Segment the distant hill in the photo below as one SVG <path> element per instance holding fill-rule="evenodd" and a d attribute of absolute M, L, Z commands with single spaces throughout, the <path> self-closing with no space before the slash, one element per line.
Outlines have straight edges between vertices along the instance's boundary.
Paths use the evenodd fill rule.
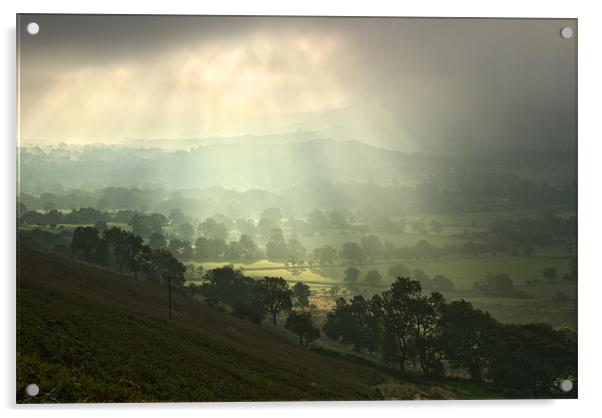
<path fill-rule="evenodd" d="M 384 186 L 435 182 L 443 186 L 459 186 L 462 179 L 475 177 L 475 173 L 495 175 L 525 175 L 527 180 L 533 178 L 548 184 L 554 184 L 559 171 L 562 184 L 571 178 L 575 163 L 574 151 L 558 150 L 516 150 L 485 155 L 472 154 L 469 149 L 461 155 L 444 154 L 408 154 L 355 141 L 338 141 L 323 139 L 302 140 L 283 142 L 271 141 L 263 143 L 254 137 L 240 137 L 184 150 L 108 145 L 92 145 L 84 147 L 69 146 L 49 148 L 23 148 L 20 152 L 20 186 L 22 191 L 29 193 L 38 191 L 45 192 L 55 190 L 58 185 L 65 189 L 97 190 L 107 187 L 130 187 L 178 189 L 218 187 L 238 191 L 258 189 L 274 192 L 300 185 L 329 183 L 334 184 L 372 184 Z"/>
<path fill-rule="evenodd" d="M 92 146 L 84 148 L 53 149 L 46 152 L 39 148 L 25 149 L 20 153 L 21 175 L 20 181 L 23 191 L 31 190 L 37 185 L 58 183 L 67 188 L 96 189 L 109 186 L 122 186 L 157 187 L 179 189 L 217 186 L 235 190 L 245 190 L 255 188 L 274 190 L 293 185 L 319 181 L 364 182 L 387 182 L 414 167 L 415 162 L 410 165 L 408 157 L 402 153 L 375 147 L 355 141 L 338 142 L 330 140 L 315 140 L 300 142 L 262 144 L 242 136 L 238 141 L 206 145 L 189 150 L 172 151 L 163 149 L 134 148 L 114 146 Z"/>
<path fill-rule="evenodd" d="M 18 257 L 17 318 L 17 401 L 23 402 L 226 401 L 315 400 L 356 400 L 386 397 L 405 398 L 461 398 L 493 395 L 485 386 L 451 382 L 437 387 L 412 384 L 392 378 L 391 373 L 347 357 L 323 354 L 297 346 L 294 342 L 267 329 L 208 307 L 202 302 L 177 294 L 173 298 L 174 312 L 172 322 L 167 319 L 167 290 L 161 286 L 76 262 L 21 248 Z M 24 387 L 33 381 L 42 388 L 39 397 L 24 399 Z"/>

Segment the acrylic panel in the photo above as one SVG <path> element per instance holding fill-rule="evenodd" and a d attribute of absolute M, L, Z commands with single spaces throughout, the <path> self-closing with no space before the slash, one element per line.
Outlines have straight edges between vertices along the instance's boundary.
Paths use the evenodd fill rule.
<path fill-rule="evenodd" d="M 16 397 L 18 403 L 273 401 L 577 398 L 577 19 L 491 19 L 362 17 L 84 15 L 22 14 L 17 16 L 18 114 Z"/>

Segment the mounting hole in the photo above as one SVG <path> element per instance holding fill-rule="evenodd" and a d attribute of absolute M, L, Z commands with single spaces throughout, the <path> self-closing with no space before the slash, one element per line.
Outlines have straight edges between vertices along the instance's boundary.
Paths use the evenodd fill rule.
<path fill-rule="evenodd" d="M 560 31 L 560 36 L 565 39 L 569 39 L 573 37 L 573 30 L 571 27 L 565 26 L 567 27 L 563 27 Z"/>
<path fill-rule="evenodd" d="M 562 392 L 570 392 L 573 388 L 573 384 L 571 380 L 566 379 L 562 381 L 561 381 L 559 386 Z"/>
<path fill-rule="evenodd" d="M 38 385 L 34 383 L 33 383 L 26 386 L 25 391 L 27 395 L 33 397 L 38 395 L 40 390 Z"/>
<path fill-rule="evenodd" d="M 30 22 L 27 26 L 26 28 L 28 33 L 31 35 L 37 35 L 39 32 L 40 28 L 38 23 L 34 22 Z"/>

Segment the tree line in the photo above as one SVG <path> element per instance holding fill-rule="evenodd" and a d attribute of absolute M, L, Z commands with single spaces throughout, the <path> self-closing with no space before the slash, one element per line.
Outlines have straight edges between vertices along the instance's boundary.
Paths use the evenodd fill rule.
<path fill-rule="evenodd" d="M 181 287 L 184 282 L 184 274 L 186 267 L 174 257 L 168 249 L 154 249 L 143 243 L 143 239 L 138 235 L 115 227 L 105 230 L 101 235 L 95 227 L 79 227 L 74 230 L 70 246 L 72 255 L 83 261 L 105 267 L 113 268 L 122 273 L 130 273 L 137 277 L 141 275 L 149 279 L 165 281 L 169 280 L 177 287 Z"/>
<path fill-rule="evenodd" d="M 266 276 L 260 279 L 255 279 L 245 276 L 242 271 L 236 269 L 229 265 L 206 271 L 202 285 L 193 285 L 185 288 L 190 294 L 202 296 L 207 304 L 212 307 L 219 307 L 219 302 L 230 306 L 232 315 L 259 324 L 268 316 L 274 326 L 282 313 L 287 313 L 286 321 L 284 326 L 298 336 L 300 344 L 306 345 L 320 336 L 320 330 L 313 325 L 311 312 L 307 309 L 309 305 L 310 287 L 300 282 L 290 288 L 288 282 L 282 278 Z"/>
<path fill-rule="evenodd" d="M 410 363 L 419 366 L 426 377 L 444 376 L 447 367 L 465 369 L 473 381 L 480 381 L 485 377 L 499 385 L 516 391 L 515 396 L 541 396 L 554 392 L 558 379 L 573 378 L 577 375 L 577 355 L 576 332 L 568 329 L 554 329 L 550 325 L 541 323 L 527 324 L 503 324 L 494 319 L 490 314 L 474 308 L 471 303 L 461 300 L 448 303 L 440 293 L 436 292 L 423 296 L 421 282 L 400 276 L 387 290 L 368 299 L 357 295 L 349 301 L 341 297 L 328 315 L 323 329 L 326 336 L 333 340 L 352 346 L 355 351 L 365 350 L 380 354 L 385 361 L 396 362 L 403 372 Z"/>

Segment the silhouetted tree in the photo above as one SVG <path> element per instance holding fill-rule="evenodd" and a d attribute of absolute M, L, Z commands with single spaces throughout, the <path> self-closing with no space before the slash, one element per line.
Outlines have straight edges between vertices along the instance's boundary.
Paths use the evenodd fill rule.
<path fill-rule="evenodd" d="M 363 254 L 367 256 L 376 256 L 381 254 L 383 250 L 383 245 L 379 238 L 375 235 L 361 236 L 361 245 L 363 250 Z"/>
<path fill-rule="evenodd" d="M 292 295 L 293 301 L 295 306 L 303 308 L 309 307 L 310 287 L 300 281 L 293 286 L 292 291 Z"/>
<path fill-rule="evenodd" d="M 470 374 L 472 380 L 478 381 L 482 379 L 483 371 L 487 364 L 488 350 L 493 335 L 498 324 L 489 314 L 473 308 L 472 304 L 463 300 L 452 302 L 444 307 L 441 319 L 442 334 L 440 339 L 445 356 L 452 366 L 466 369 Z"/>
<path fill-rule="evenodd" d="M 161 234 L 159 234 L 155 233 L 151 235 L 149 242 L 149 246 L 153 249 L 162 249 L 166 247 L 166 242 L 165 237 Z"/>
<path fill-rule="evenodd" d="M 194 237 L 194 226 L 187 222 L 179 225 L 179 233 L 183 240 L 190 241 L 192 241 Z"/>
<path fill-rule="evenodd" d="M 341 256 L 349 262 L 361 262 L 364 254 L 362 249 L 357 243 L 351 242 L 345 242 L 342 247 Z"/>
<path fill-rule="evenodd" d="M 376 286 L 380 284 L 382 278 L 378 270 L 372 270 L 368 271 L 364 279 L 364 282 L 368 285 L 372 286 Z"/>
<path fill-rule="evenodd" d="M 277 316 L 280 312 L 290 310 L 292 306 L 291 295 L 292 292 L 287 283 L 284 279 L 275 277 L 267 277 L 267 276 L 262 279 L 258 280 L 256 285 L 266 310 L 272 314 L 273 324 L 276 325 Z"/>
<path fill-rule="evenodd" d="M 414 325 L 415 314 L 412 304 L 420 297 L 421 289 L 420 282 L 406 278 L 400 277 L 392 284 L 390 289 L 382 293 L 382 316 L 385 330 L 391 337 L 395 345 L 398 362 L 401 370 L 405 371 L 405 364 L 408 359 L 411 339 L 414 335 Z"/>
<path fill-rule="evenodd" d="M 410 274 L 410 270 L 405 266 L 401 264 L 394 264 L 396 265 L 391 265 L 388 270 L 388 273 L 391 278 L 404 277 L 408 277 Z"/>
<path fill-rule="evenodd" d="M 103 220 L 98 220 L 94 225 L 94 227 L 98 232 L 101 236 L 108 228 L 107 223 Z"/>
<path fill-rule="evenodd" d="M 153 233 L 162 234 L 164 228 L 168 222 L 164 215 L 157 213 L 147 215 L 136 213 L 131 218 L 128 224 L 132 227 L 132 234 L 146 238 L 150 237 Z"/>
<path fill-rule="evenodd" d="M 488 368 L 487 375 L 497 385 L 513 388 L 516 392 L 511 395 L 517 397 L 537 397 L 548 396 L 555 388 L 556 382 L 565 378 L 574 378 L 577 374 L 577 342 L 575 330 L 566 329 L 556 330 L 548 324 L 540 323 L 532 324 L 507 324 L 497 326 L 494 334 L 487 346 Z"/>
<path fill-rule="evenodd" d="M 344 272 L 345 277 L 344 281 L 351 289 L 355 289 L 360 273 L 360 272 L 357 268 L 353 267 L 348 267 Z"/>
<path fill-rule="evenodd" d="M 282 260 L 287 258 L 288 252 L 288 247 L 285 239 L 281 229 L 279 228 L 274 228 L 270 234 L 269 241 L 266 246 L 266 255 L 268 259 L 273 260 Z"/>
<path fill-rule="evenodd" d="M 313 325 L 310 312 L 301 312 L 291 311 L 286 319 L 285 328 L 298 335 L 300 345 L 307 345 L 311 342 L 319 338 L 320 334 L 320 330 Z"/>
<path fill-rule="evenodd" d="M 349 344 L 353 346 L 354 351 L 360 351 L 363 347 L 373 351 L 377 349 L 380 343 L 379 324 L 380 317 L 376 314 L 370 302 L 361 296 L 356 296 L 351 299 L 349 304 L 344 298 L 337 299 L 334 309 L 329 312 L 324 326 L 324 333 L 331 339 L 345 344 Z"/>
<path fill-rule="evenodd" d="M 451 279 L 443 275 L 439 274 L 432 278 L 431 283 L 433 290 L 440 291 L 452 291 L 454 288 L 454 284 L 451 280 Z"/>
<path fill-rule="evenodd" d="M 104 266 L 108 265 L 108 252 L 107 243 L 100 238 L 96 229 L 92 227 L 77 227 L 74 231 L 71 243 L 71 250 L 78 258 L 84 261 Z"/>
<path fill-rule="evenodd" d="M 205 236 L 211 238 L 218 238 L 225 241 L 227 239 L 228 233 L 225 223 L 218 222 L 212 218 L 208 218 L 200 224 L 198 228 L 200 233 Z"/>
<path fill-rule="evenodd" d="M 337 251 L 329 245 L 325 245 L 318 248 L 314 249 L 310 257 L 311 260 L 316 262 L 320 265 L 332 265 L 337 255 Z"/>

